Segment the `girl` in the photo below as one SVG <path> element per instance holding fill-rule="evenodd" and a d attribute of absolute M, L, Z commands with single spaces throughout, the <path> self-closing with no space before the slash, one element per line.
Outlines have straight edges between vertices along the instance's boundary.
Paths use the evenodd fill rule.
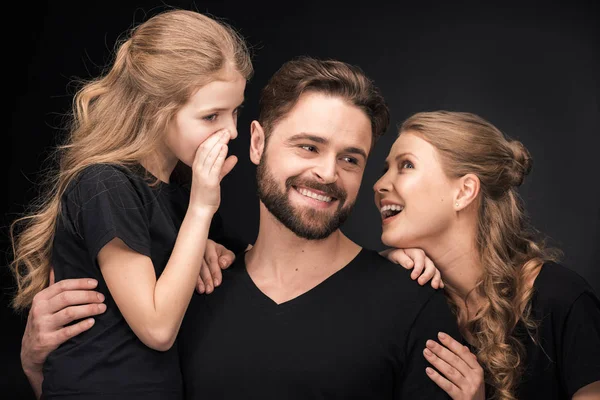
<path fill-rule="evenodd" d="M 106 294 L 106 310 L 91 329 L 71 339 L 51 354 L 44 366 L 43 398 L 181 398 L 181 384 L 175 339 L 199 274 L 211 222 L 220 204 L 220 180 L 236 165 L 236 157 L 226 158 L 228 140 L 235 138 L 238 111 L 243 101 L 245 85 L 252 73 L 251 61 L 243 40 L 228 26 L 195 12 L 175 10 L 159 14 L 137 27 L 120 46 L 108 74 L 84 85 L 75 97 L 73 124 L 67 144 L 61 148 L 59 172 L 37 211 L 19 220 L 26 225 L 13 240 L 15 255 L 13 267 L 19 285 L 14 305 L 18 310 L 31 306 L 34 296 L 47 285 L 50 269 L 54 269 L 57 281 L 69 278 L 94 277 L 98 282 L 99 291 Z M 192 168 L 191 190 L 181 185 L 173 171 L 179 162 Z"/>
<path fill-rule="evenodd" d="M 485 372 L 485 396 L 494 399 L 600 399 L 600 302 L 588 284 L 576 273 L 556 263 L 557 252 L 544 246 L 528 223 L 516 190 L 532 167 L 530 155 L 520 142 L 508 139 L 490 123 L 472 113 L 442 112 L 417 113 L 405 121 L 387 159 L 387 170 L 375 185 L 375 201 L 381 212 L 383 224 L 382 241 L 390 247 L 420 247 L 431 258 L 441 272 L 449 302 L 455 308 L 459 325 L 471 350 L 442 332 L 439 336 L 440 343 L 430 339 L 423 355 L 437 370 L 427 368 L 427 375 L 454 399 L 484 399 L 483 377 Z"/>

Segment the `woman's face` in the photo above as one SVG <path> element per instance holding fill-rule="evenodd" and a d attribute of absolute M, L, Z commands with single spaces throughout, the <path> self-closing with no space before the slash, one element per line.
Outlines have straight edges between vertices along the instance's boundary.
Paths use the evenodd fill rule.
<path fill-rule="evenodd" d="M 223 129 L 228 129 L 231 139 L 237 138 L 237 120 L 239 109 L 244 99 L 244 93 L 246 81 L 238 71 L 229 70 L 218 79 L 207 84 L 195 92 L 175 115 L 169 125 L 165 140 L 166 146 L 170 153 L 188 166 L 192 165 L 198 147 L 211 135 Z"/>
<path fill-rule="evenodd" d="M 382 241 L 386 246 L 404 248 L 418 247 L 425 250 L 430 244 L 435 244 L 437 238 L 446 233 L 457 216 L 452 202 L 457 190 L 456 181 L 447 177 L 443 170 L 439 153 L 436 148 L 416 134 L 409 131 L 401 134 L 393 145 L 387 158 L 383 176 L 374 184 L 375 202 L 381 213 L 382 219 Z"/>

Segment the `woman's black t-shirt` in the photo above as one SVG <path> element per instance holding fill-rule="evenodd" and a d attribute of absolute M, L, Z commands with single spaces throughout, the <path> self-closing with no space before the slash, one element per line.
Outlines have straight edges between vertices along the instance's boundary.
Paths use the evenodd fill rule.
<path fill-rule="evenodd" d="M 50 354 L 44 366 L 43 398 L 130 399 L 175 399 L 181 397 L 182 383 L 178 360 L 177 343 L 168 351 L 160 352 L 145 346 L 135 335 L 121 314 L 104 281 L 97 262 L 98 252 L 114 238 L 119 238 L 132 249 L 151 258 L 158 278 L 164 269 L 169 258 L 189 202 L 189 190 L 183 185 L 175 183 L 151 185 L 154 179 L 141 166 L 125 167 L 103 164 L 87 167 L 70 185 L 62 197 L 60 214 L 58 218 L 52 253 L 52 263 L 57 281 L 73 278 L 94 278 L 99 281 L 97 290 L 105 295 L 106 312 L 95 317 L 96 322 L 91 329 L 69 340 Z M 216 213 L 209 235 L 212 239 L 227 246 L 236 253 L 245 247 L 239 242 L 224 238 L 221 219 Z"/>
<path fill-rule="evenodd" d="M 564 266 L 553 263 L 545 263 L 534 283 L 534 292 L 531 302 L 531 316 L 537 324 L 537 329 L 532 338 L 520 321 L 515 329 L 515 335 L 525 347 L 524 371 L 516 383 L 515 398 L 521 400 L 564 400 L 571 399 L 574 393 L 583 387 L 600 379 L 600 301 L 587 282 L 579 274 Z M 486 398 L 491 398 L 491 387 L 486 386 Z M 471 346 L 471 352 L 476 353 L 476 349 Z"/>
<path fill-rule="evenodd" d="M 519 382 L 515 397 L 520 400 L 539 399 L 549 400 L 556 399 L 571 399 L 574 393 L 581 388 L 600 379 L 600 300 L 586 281 L 575 272 L 563 266 L 552 263 L 548 263 L 543 266 L 535 281 L 531 315 L 538 324 L 536 344 L 522 326 L 517 325 L 517 335 L 526 346 L 525 370 Z"/>

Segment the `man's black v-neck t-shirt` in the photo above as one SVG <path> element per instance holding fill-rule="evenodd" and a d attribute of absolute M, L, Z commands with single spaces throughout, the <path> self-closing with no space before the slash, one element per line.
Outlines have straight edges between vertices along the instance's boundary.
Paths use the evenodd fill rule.
<path fill-rule="evenodd" d="M 377 252 L 364 249 L 349 264 L 309 291 L 289 301 L 278 305 L 258 289 L 247 272 L 243 255 L 223 274 L 223 281 L 218 290 L 209 295 L 194 295 L 180 331 L 179 348 L 186 399 L 226 399 L 448 399 L 447 395 L 428 378 L 425 371 L 428 364 L 423 355 L 426 341 L 437 337 L 439 330 L 459 338 L 456 321 L 448 306 L 443 292 L 420 286 L 410 278 L 410 272 L 380 256 Z"/>

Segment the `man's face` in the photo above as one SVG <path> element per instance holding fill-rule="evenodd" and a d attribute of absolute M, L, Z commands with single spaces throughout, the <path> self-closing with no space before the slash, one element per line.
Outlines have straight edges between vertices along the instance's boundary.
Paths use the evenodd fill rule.
<path fill-rule="evenodd" d="M 372 132 L 370 120 L 362 110 L 337 97 L 308 92 L 302 95 L 293 109 L 273 127 L 257 169 L 258 192 L 261 202 L 280 222 L 298 236 L 310 240 L 324 239 L 339 228 L 351 212 L 356 200 L 372 140 Z"/>

